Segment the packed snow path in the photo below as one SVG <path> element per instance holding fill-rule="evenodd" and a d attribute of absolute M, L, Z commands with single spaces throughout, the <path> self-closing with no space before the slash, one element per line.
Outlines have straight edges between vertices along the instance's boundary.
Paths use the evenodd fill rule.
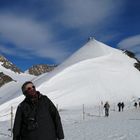
<path fill-rule="evenodd" d="M 92 115 L 89 116 L 85 116 L 85 120 L 73 120 L 73 121 L 69 119 L 68 114 L 67 115 L 62 113 L 63 119 L 65 118 L 66 120 L 63 120 L 64 126 L 65 136 L 65 140 L 140 140 L 140 132 L 139 134 L 140 126 L 140 109 L 132 109 L 134 110 L 129 110 L 122 112 L 112 111 L 110 112 L 110 116 L 107 118 L 103 116 L 101 117 L 96 116 Z M 69 116 L 71 116 L 73 117 L 70 113 Z M 68 117 L 68 121 L 66 118 Z"/>
<path fill-rule="evenodd" d="M 137 109 L 125 110 L 124 111 L 124 112 L 111 111 L 109 117 L 104 117 L 102 113 L 100 117 L 99 117 L 97 113 L 93 112 L 90 108 L 90 110 L 86 110 L 85 120 L 83 120 L 82 115 L 82 110 L 64 110 L 60 112 L 65 134 L 65 140 L 140 140 L 140 132 L 139 134 L 140 126 L 140 108 Z M 0 140 L 11 140 L 13 139 L 3 134 L 9 134 L 10 136 L 10 132 L 7 131 L 8 127 L 9 124 L 10 126 L 10 122 L 6 121 L 8 122 L 0 122 Z"/>

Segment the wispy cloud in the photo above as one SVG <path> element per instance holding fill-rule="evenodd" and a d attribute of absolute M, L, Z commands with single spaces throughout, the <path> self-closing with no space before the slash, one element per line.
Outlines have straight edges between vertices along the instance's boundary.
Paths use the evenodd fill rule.
<path fill-rule="evenodd" d="M 121 9 L 120 9 L 123 3 L 124 2 L 116 1 L 114 5 L 114 1 L 110 0 L 102 1 L 104 0 L 98 1 L 100 0 L 72 0 L 70 1 L 62 0 L 60 4 L 61 4 L 61 10 L 58 15 L 57 20 L 57 21 L 61 22 L 64 26 L 69 27 L 81 29 L 81 27 L 88 29 L 88 28 L 92 28 L 99 27 L 102 23 L 103 22 L 104 24 L 112 19 L 115 14 L 117 14 L 123 10 Z M 58 19 L 59 17 L 59 21 Z"/>
<path fill-rule="evenodd" d="M 23 55 L 22 54 L 26 52 L 27 53 L 25 56 L 29 55 L 50 58 L 59 61 L 58 59 L 62 60 L 61 59 L 66 55 L 65 49 L 61 45 L 62 44 L 54 44 L 52 40 L 54 35 L 52 31 L 49 30 L 49 25 L 47 26 L 46 24 L 44 25 L 32 19 L 27 18 L 23 18 L 16 16 L 11 15 L 7 14 L 9 15 L 0 15 L 0 20 L 1 18 L 0 25 L 0 29 L 2 38 L 15 45 L 15 48 L 9 48 L 10 51 L 7 51 L 9 50 L 5 47 L 11 47 L 9 46 L 3 46 L 3 53 L 5 50 L 5 53 L 10 54 L 16 55 L 12 49 L 14 49 L 16 48 L 21 51 L 20 53 L 22 57 Z M 59 49 L 55 47 L 58 45 L 60 45 L 59 47 Z M 61 57 L 57 57 L 59 53 L 60 55 L 61 53 Z"/>
<path fill-rule="evenodd" d="M 135 53 L 136 53 L 136 54 L 140 59 L 140 35 L 135 35 L 137 36 L 132 36 L 123 40 L 118 43 L 118 47 L 121 49 L 129 50 Z"/>
<path fill-rule="evenodd" d="M 6 45 L 0 45 L 0 54 L 4 55 L 8 55 L 22 58 L 31 59 L 32 59 L 32 55 L 28 55 L 30 54 L 25 51 L 23 50 L 22 52 L 21 50 L 17 48 L 17 49 L 10 48 Z"/>
<path fill-rule="evenodd" d="M 91 32 L 95 33 L 102 38 L 103 30 L 106 35 L 106 39 L 111 37 L 115 35 L 105 33 L 104 27 L 107 27 L 114 18 L 114 16 L 121 12 L 123 8 L 121 8 L 124 2 L 120 1 L 116 1 L 114 5 L 114 0 L 105 0 L 107 1 L 101 0 L 102 1 L 96 0 L 64 0 L 58 1 L 60 2 L 54 0 L 50 1 L 42 0 L 38 1 L 30 0 L 31 1 L 24 0 L 27 2 L 23 3 L 15 0 L 15 3 L 9 3 L 8 7 L 6 7 L 7 3 L 4 4 L 5 8 L 0 9 L 0 31 L 1 37 L 9 42 L 14 45 L 14 48 L 8 48 L 11 46 L 3 45 L 3 49 L 0 50 L 8 54 L 14 55 L 18 55 L 19 53 L 21 57 L 28 58 L 34 56 L 52 59 L 56 62 L 62 62 L 66 57 L 70 55 L 71 51 L 73 48 L 70 41 L 74 36 L 80 40 L 83 36 L 83 38 L 88 37 Z M 18 50 L 18 54 L 13 52 Z"/>
<path fill-rule="evenodd" d="M 3 54 L 5 54 L 6 51 L 6 54 L 13 55 L 17 54 L 14 52 L 16 51 L 14 51 L 10 49 L 5 47 L 6 46 L 0 45 L 0 52 Z"/>
<path fill-rule="evenodd" d="M 52 35 L 50 31 L 44 27 L 42 26 L 44 25 L 39 25 L 37 22 L 27 18 L 21 18 L 17 16 L 7 15 L 0 15 L 0 20 L 1 18 L 0 25 L 0 29 L 2 36 L 8 39 L 9 41 L 14 42 L 17 47 L 18 47 L 31 50 L 35 49 L 37 47 L 41 46 L 43 44 L 45 45 L 47 41 L 51 39 L 51 35 Z"/>
<path fill-rule="evenodd" d="M 134 47 L 139 45 L 140 47 L 140 35 L 135 35 L 137 36 L 133 36 L 125 39 L 118 43 L 118 47 L 122 49 L 134 49 Z"/>

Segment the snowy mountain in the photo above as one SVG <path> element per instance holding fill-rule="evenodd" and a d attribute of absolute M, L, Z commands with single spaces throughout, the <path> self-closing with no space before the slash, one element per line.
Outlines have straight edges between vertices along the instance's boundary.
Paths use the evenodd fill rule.
<path fill-rule="evenodd" d="M 3 56 L 1 54 L 0 57 L 1 66 L 6 67 L 4 68 L 9 69 L 17 73 L 21 73 L 21 71 L 17 66 L 12 63 L 7 59 Z"/>
<path fill-rule="evenodd" d="M 125 54 L 121 51 L 117 49 L 112 48 L 102 43 L 95 40 L 91 40 L 85 45 L 75 53 L 61 65 L 57 68 L 49 75 L 44 75 L 37 80 L 36 83 L 42 83 L 38 87 L 39 90 L 47 95 L 57 104 L 61 107 L 75 106 L 83 104 L 87 104 L 90 105 L 94 104 L 98 104 L 102 101 L 117 102 L 121 100 L 126 101 L 136 98 L 140 97 L 140 92 L 139 94 L 140 88 L 139 84 L 140 82 L 140 72 L 134 67 L 134 63 L 136 63 L 136 60 L 131 58 Z"/>
<path fill-rule="evenodd" d="M 31 80 L 35 78 L 35 76 L 23 73 L 20 71 L 16 71 L 19 69 L 4 57 L 2 56 L 0 56 L 0 65 L 1 81 L 2 87 L 0 87 L 0 104 L 1 104 L 12 99 L 21 95 L 21 91 L 20 88 L 23 83 L 28 80 Z M 5 67 L 8 66 L 10 67 Z"/>
<path fill-rule="evenodd" d="M 97 41 L 95 40 L 91 40 L 76 52 L 68 59 L 54 70 L 48 74 L 44 74 L 34 79 L 34 82 L 37 87 L 37 89 L 50 98 L 51 98 L 54 103 L 59 105 L 60 108 L 65 108 L 74 106 L 78 106 L 82 104 L 91 105 L 96 104 L 100 104 L 102 100 L 103 102 L 108 101 L 112 103 L 120 101 L 130 101 L 134 98 L 140 98 L 140 92 L 139 94 L 140 88 L 139 84 L 140 82 L 140 72 L 133 66 L 136 60 L 131 58 L 125 54 L 121 51 L 110 47 L 102 43 Z M 13 105 L 16 109 L 18 103 L 25 97 L 22 96 L 17 97 L 19 98 L 15 98 L 8 102 L 0 106 L 0 111 L 5 110 L 9 105 Z M 10 91 L 11 91 L 11 87 L 7 85 Z M 14 89 L 19 90 L 19 85 L 18 87 Z"/>

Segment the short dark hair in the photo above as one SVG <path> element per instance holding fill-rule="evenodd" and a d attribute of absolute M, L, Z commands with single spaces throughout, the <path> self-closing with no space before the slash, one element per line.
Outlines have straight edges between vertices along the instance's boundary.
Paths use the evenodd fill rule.
<path fill-rule="evenodd" d="M 22 86 L 21 88 L 23 93 L 25 92 L 25 89 L 26 85 L 30 84 L 34 84 L 30 81 L 26 81 Z"/>

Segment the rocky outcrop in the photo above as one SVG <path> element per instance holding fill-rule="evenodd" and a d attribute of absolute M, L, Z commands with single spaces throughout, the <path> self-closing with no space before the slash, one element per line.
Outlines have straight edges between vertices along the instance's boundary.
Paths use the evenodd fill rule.
<path fill-rule="evenodd" d="M 5 84 L 9 82 L 13 81 L 13 79 L 7 75 L 6 75 L 2 72 L 0 72 L 0 87 Z"/>
<path fill-rule="evenodd" d="M 135 54 L 133 52 L 126 50 L 123 52 L 130 57 L 135 59 Z"/>
<path fill-rule="evenodd" d="M 42 64 L 38 64 L 40 65 L 35 65 L 28 69 L 29 74 L 31 74 L 37 76 L 47 72 L 49 72 L 53 70 L 55 70 L 53 69 L 57 66 L 56 65 L 52 65 Z"/>
<path fill-rule="evenodd" d="M 140 72 L 140 62 L 136 63 L 134 63 L 134 67 L 138 69 Z"/>
<path fill-rule="evenodd" d="M 134 67 L 140 71 L 140 61 L 138 60 L 133 52 L 126 50 L 123 52 L 130 57 L 136 60 L 138 62 L 134 63 Z"/>
<path fill-rule="evenodd" d="M 0 55 L 0 62 L 2 62 L 2 66 L 13 71 L 17 73 L 21 73 L 21 70 L 18 68 L 4 57 L 5 56 Z"/>

